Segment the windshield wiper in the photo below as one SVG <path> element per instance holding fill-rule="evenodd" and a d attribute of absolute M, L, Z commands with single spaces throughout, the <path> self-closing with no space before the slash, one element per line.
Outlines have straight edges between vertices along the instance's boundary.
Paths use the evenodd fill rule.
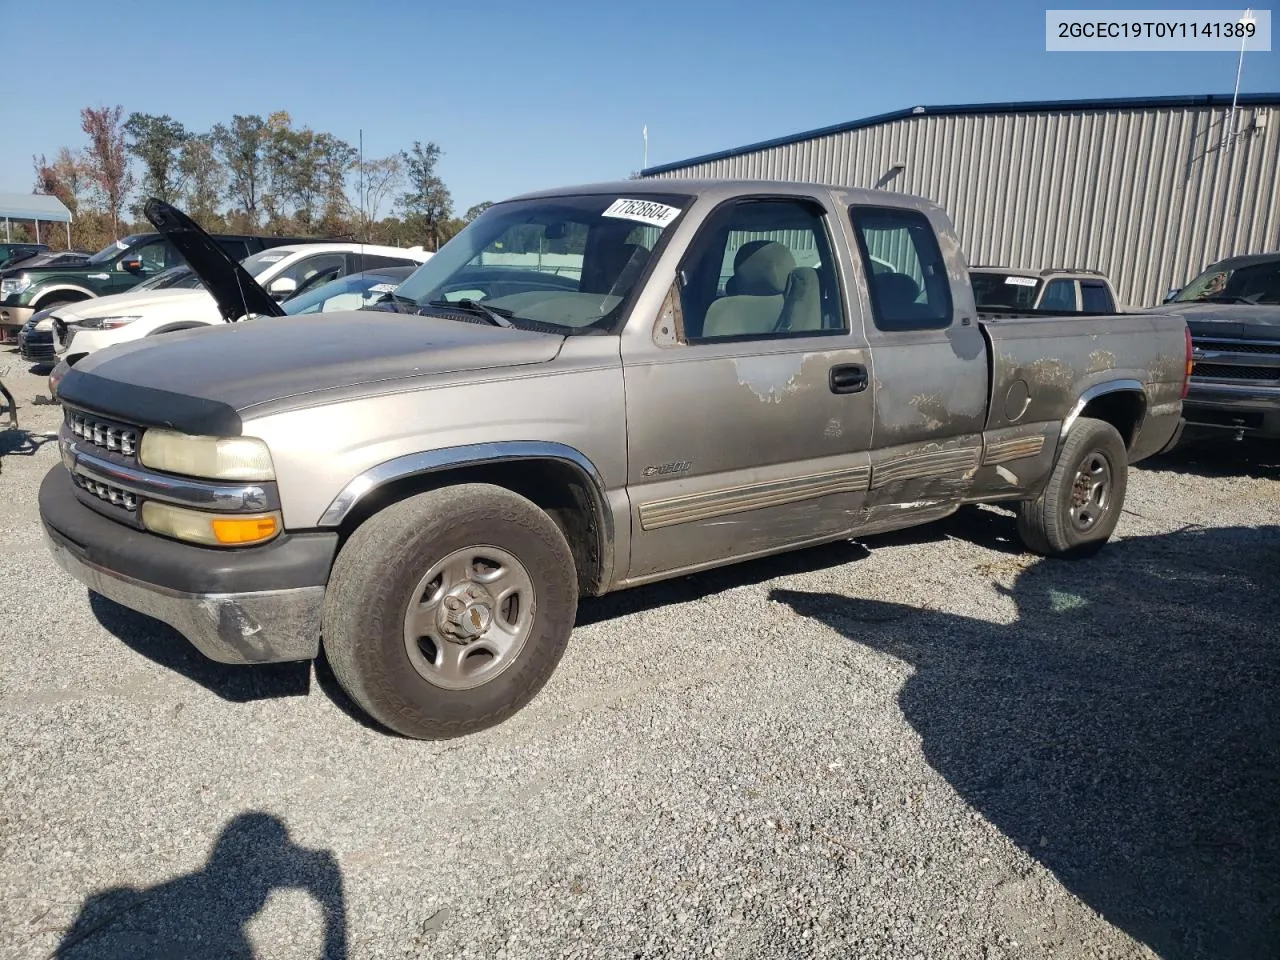
<path fill-rule="evenodd" d="M 514 317 L 514 312 L 503 309 L 491 307 L 469 298 L 464 298 L 456 301 L 440 300 L 429 301 L 429 306 L 452 308 L 459 308 L 486 317 L 492 324 L 496 326 L 509 328 L 513 326 L 509 318 Z"/>

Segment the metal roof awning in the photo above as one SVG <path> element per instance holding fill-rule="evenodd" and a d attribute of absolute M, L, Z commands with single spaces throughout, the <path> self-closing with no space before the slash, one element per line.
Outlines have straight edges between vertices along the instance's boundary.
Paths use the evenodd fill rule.
<path fill-rule="evenodd" d="M 40 222 L 61 222 L 67 224 L 67 240 L 70 247 L 70 225 L 72 221 L 72 212 L 55 196 L 34 194 L 12 193 L 0 193 L 0 218 L 4 221 L 6 242 L 11 236 L 11 220 L 34 221 L 37 243 L 40 238 Z"/>

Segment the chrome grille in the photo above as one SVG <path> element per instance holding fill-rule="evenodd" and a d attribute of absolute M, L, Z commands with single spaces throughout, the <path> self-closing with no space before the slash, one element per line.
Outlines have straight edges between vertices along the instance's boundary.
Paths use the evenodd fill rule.
<path fill-rule="evenodd" d="M 1280 366 L 1274 367 L 1269 367 L 1204 363 L 1196 362 L 1193 368 L 1193 376 L 1218 380 L 1231 379 L 1254 380 L 1280 380 Z"/>
<path fill-rule="evenodd" d="M 65 417 L 67 425 L 73 435 L 103 449 L 130 457 L 137 457 L 140 432 L 137 428 L 111 422 L 75 411 L 68 410 Z"/>
<path fill-rule="evenodd" d="M 1193 337 L 1193 345 L 1204 350 L 1222 353 L 1239 353 L 1269 355 L 1280 357 L 1280 341 L 1269 343 L 1238 341 L 1210 338 Z"/>
<path fill-rule="evenodd" d="M 130 512 L 136 511 L 138 507 L 138 500 L 136 494 L 106 483 L 78 474 L 73 474 L 74 480 L 79 487 L 93 495 L 99 499 Z"/>

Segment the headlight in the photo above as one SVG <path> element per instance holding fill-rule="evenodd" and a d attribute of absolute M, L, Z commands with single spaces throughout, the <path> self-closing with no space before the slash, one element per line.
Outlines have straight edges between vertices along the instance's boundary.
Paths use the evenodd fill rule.
<path fill-rule="evenodd" d="M 15 278 L 7 278 L 0 281 L 0 295 L 5 297 L 18 295 L 22 293 L 31 286 L 32 282 L 30 276 L 23 274 Z"/>
<path fill-rule="evenodd" d="M 149 429 L 143 433 L 139 458 L 143 465 L 157 470 L 206 479 L 245 481 L 264 481 L 275 479 L 274 468 L 266 442 L 252 437 L 223 437 L 193 436 L 160 429 Z"/>
<path fill-rule="evenodd" d="M 85 329 L 108 330 L 119 328 L 131 323 L 140 318 L 136 315 L 120 316 L 115 316 L 84 318 L 74 322 L 78 326 Z"/>
<path fill-rule="evenodd" d="M 147 501 L 142 504 L 141 517 L 147 531 L 181 540 L 212 546 L 244 546 L 262 543 L 275 537 L 281 529 L 281 520 L 278 512 L 249 515 L 214 514 L 182 508 L 158 501 Z"/>

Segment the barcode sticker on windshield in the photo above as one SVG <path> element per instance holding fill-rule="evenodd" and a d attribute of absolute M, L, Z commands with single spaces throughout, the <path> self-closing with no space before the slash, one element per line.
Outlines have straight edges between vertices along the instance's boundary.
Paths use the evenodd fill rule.
<path fill-rule="evenodd" d="M 394 291 L 398 285 L 389 283 L 379 283 L 370 287 L 368 293 L 382 293 Z"/>
<path fill-rule="evenodd" d="M 604 211 L 603 216 L 633 220 L 659 227 L 665 227 L 681 213 L 680 209 L 657 202 L 633 199 L 618 199 Z"/>
<path fill-rule="evenodd" d="M 259 261 L 266 263 L 273 263 L 285 259 L 285 255 L 269 255 L 267 256 L 259 256 Z"/>
<path fill-rule="evenodd" d="M 1037 285 L 1037 280 L 1032 278 L 1013 276 L 1008 276 L 1005 281 L 1005 285 L 1013 285 L 1033 287 Z"/>

